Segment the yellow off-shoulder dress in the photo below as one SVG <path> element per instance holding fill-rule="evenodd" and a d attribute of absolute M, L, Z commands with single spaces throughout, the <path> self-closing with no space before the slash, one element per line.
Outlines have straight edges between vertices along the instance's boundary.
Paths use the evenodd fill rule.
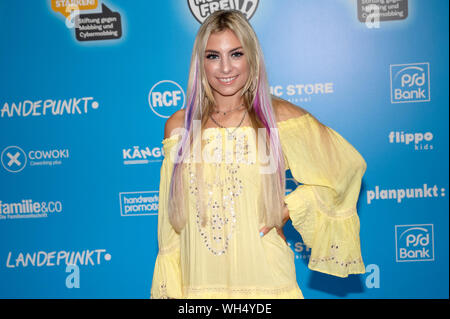
<path fill-rule="evenodd" d="M 252 298 L 295 298 L 302 299 L 303 295 L 297 283 L 294 260 L 294 252 L 278 234 L 274 228 L 261 238 L 258 231 L 263 227 L 258 216 L 261 206 L 259 175 L 256 162 L 204 163 L 205 171 L 201 185 L 205 190 L 208 220 L 205 226 L 200 223 L 198 213 L 198 184 L 192 171 L 185 169 L 186 201 L 189 212 L 186 225 L 180 233 L 175 232 L 169 221 L 167 210 L 170 180 L 174 164 L 169 155 L 181 136 L 176 134 L 162 140 L 165 157 L 161 169 L 158 218 L 158 238 L 159 250 L 155 265 L 151 290 L 151 298 L 239 299 Z M 362 178 L 366 170 L 366 162 L 357 150 L 337 132 L 321 123 L 309 113 L 277 123 L 286 166 L 300 185 L 285 197 L 293 227 L 300 233 L 304 242 L 312 250 L 308 265 L 309 269 L 340 277 L 346 277 L 350 274 L 363 274 L 365 269 L 361 254 L 359 234 L 359 220 L 356 209 Z M 228 132 L 223 128 L 206 128 L 206 141 L 223 138 L 225 150 Z M 249 144 L 253 139 L 246 139 L 236 150 L 248 156 Z M 254 128 L 244 126 L 238 128 L 236 132 L 245 132 Z"/>

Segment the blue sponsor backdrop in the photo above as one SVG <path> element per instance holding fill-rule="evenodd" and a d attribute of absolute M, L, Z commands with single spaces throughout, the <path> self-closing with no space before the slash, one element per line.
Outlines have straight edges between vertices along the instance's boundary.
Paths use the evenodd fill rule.
<path fill-rule="evenodd" d="M 148 298 L 157 250 L 157 218 L 159 175 L 162 159 L 161 144 L 166 118 L 184 106 L 190 56 L 195 35 L 203 18 L 218 6 L 244 6 L 264 50 L 272 92 L 306 109 L 327 125 L 335 129 L 357 148 L 368 164 L 358 204 L 361 227 L 362 252 L 368 273 L 341 279 L 311 271 L 306 266 L 309 253 L 290 223 L 286 227 L 287 239 L 295 253 L 298 282 L 306 298 L 448 298 L 449 209 L 448 204 L 448 87 L 448 0 L 410 0 L 372 1 L 372 8 L 362 1 L 334 0 L 186 1 L 182 0 L 156 1 L 95 0 L 79 2 L 79 21 L 67 14 L 64 5 L 71 1 L 30 1 L 0 1 L 0 66 L 2 81 L 0 96 L 0 243 L 0 298 Z M 296 185 L 288 179 L 288 189 Z M 72 262 L 79 267 L 65 267 Z"/>

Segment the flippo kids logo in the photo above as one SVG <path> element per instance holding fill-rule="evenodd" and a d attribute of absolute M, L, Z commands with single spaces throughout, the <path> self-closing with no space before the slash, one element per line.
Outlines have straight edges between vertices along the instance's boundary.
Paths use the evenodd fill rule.
<path fill-rule="evenodd" d="M 259 0 L 188 0 L 188 4 L 191 11 L 194 17 L 201 23 L 203 23 L 209 15 L 219 10 L 238 10 L 244 14 L 248 20 L 252 17 L 256 10 L 259 2 Z"/>
<path fill-rule="evenodd" d="M 92 41 L 118 39 L 122 38 L 122 25 L 120 13 L 111 11 L 105 4 L 102 4 L 102 11 L 98 12 L 81 14 L 80 11 L 97 9 L 98 5 L 98 0 L 82 1 L 77 1 L 51 0 L 51 7 L 53 11 L 60 13 L 65 17 L 65 21 L 67 28 L 75 30 L 75 36 L 78 41 Z"/>

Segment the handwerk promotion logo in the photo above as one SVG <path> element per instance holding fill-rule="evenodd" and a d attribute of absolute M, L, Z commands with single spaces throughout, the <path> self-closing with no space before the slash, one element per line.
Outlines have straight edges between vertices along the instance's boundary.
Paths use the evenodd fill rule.
<path fill-rule="evenodd" d="M 159 206 L 159 191 L 142 191 L 138 192 L 123 192 L 119 193 L 120 209 L 121 216 L 138 216 L 153 215 L 157 215 Z"/>
<path fill-rule="evenodd" d="M 252 17 L 256 10 L 259 2 L 259 0 L 188 0 L 188 4 L 191 11 L 194 17 L 201 23 L 203 23 L 209 15 L 219 10 L 238 10 L 244 14 L 248 20 Z"/>
<path fill-rule="evenodd" d="M 430 68 L 429 63 L 413 63 L 411 64 L 396 64 L 390 65 L 391 98 L 391 103 L 423 102 L 430 101 Z"/>
<path fill-rule="evenodd" d="M 63 0 L 51 0 L 51 7 L 54 12 L 61 13 L 65 18 L 65 23 L 68 29 L 75 29 L 75 36 L 78 41 L 93 41 L 119 39 L 122 37 L 122 25 L 120 13 L 111 11 L 105 4 L 102 4 L 101 12 L 85 13 L 81 15 L 80 11 L 97 9 L 98 5 L 98 0 L 71 1 Z"/>
<path fill-rule="evenodd" d="M 168 118 L 176 111 L 184 108 L 185 104 L 185 95 L 184 91 L 181 86 L 177 83 L 173 81 L 169 80 L 162 80 L 153 85 L 153 86 L 150 90 L 148 97 L 149 106 L 156 115 L 163 118 Z"/>

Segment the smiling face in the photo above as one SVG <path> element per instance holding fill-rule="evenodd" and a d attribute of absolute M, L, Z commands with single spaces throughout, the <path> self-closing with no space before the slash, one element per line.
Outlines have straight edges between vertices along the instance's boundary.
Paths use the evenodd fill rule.
<path fill-rule="evenodd" d="M 229 28 L 219 32 L 215 32 L 210 35 L 205 49 L 204 68 L 207 79 L 212 89 L 216 102 L 222 98 L 227 97 L 240 97 L 240 93 L 247 81 L 249 74 L 249 69 L 246 56 L 245 57 L 242 45 L 234 33 Z"/>

